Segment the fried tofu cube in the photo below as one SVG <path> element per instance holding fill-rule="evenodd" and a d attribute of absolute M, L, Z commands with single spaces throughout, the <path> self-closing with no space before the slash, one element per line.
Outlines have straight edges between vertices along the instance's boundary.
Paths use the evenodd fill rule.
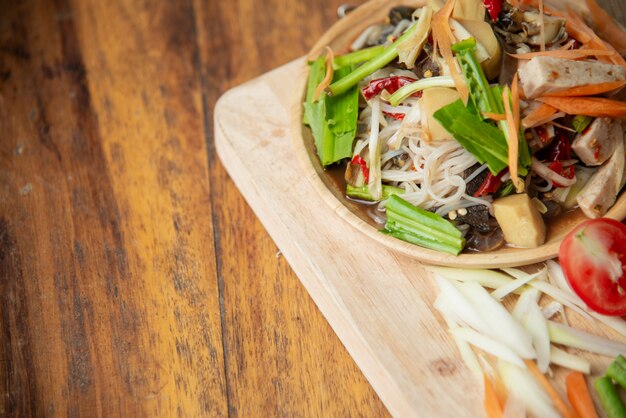
<path fill-rule="evenodd" d="M 511 245 L 524 248 L 533 248 L 543 244 L 546 237 L 546 227 L 540 212 L 527 194 L 516 194 L 497 199 L 493 203 L 495 217 L 501 227 L 506 242 Z"/>

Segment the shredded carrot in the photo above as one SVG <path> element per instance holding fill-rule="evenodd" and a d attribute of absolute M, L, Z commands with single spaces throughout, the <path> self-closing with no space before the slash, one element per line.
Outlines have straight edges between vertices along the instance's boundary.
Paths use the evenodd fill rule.
<path fill-rule="evenodd" d="M 552 400 L 554 405 L 564 418 L 579 418 L 578 414 L 568 406 L 544 375 L 538 368 L 534 361 L 530 360 L 525 360 L 525 363 L 535 378 L 542 386 Z"/>
<path fill-rule="evenodd" d="M 620 101 L 603 98 L 593 97 L 555 97 L 545 96 L 535 99 L 541 102 L 553 106 L 561 111 L 571 115 L 583 115 L 595 117 L 610 117 L 615 118 L 626 117 L 626 103 Z"/>
<path fill-rule="evenodd" d="M 504 410 L 507 401 L 508 395 L 508 390 L 504 382 L 498 373 L 494 373 L 493 377 L 493 384 L 496 396 L 498 400 L 500 407 Z"/>
<path fill-rule="evenodd" d="M 507 135 L 508 145 L 508 163 L 511 179 L 517 191 L 522 193 L 524 185 L 518 176 L 519 141 L 518 130 L 520 126 L 515 124 L 514 112 L 511 107 L 511 92 L 508 86 L 503 89 L 503 99 L 506 118 L 508 129 Z M 519 105 L 519 98 L 518 100 L 518 107 Z"/>
<path fill-rule="evenodd" d="M 431 27 L 432 34 L 435 45 L 435 49 L 439 48 L 440 52 L 449 68 L 451 77 L 453 78 L 456 88 L 459 93 L 462 100 L 466 104 L 469 97 L 469 90 L 458 69 L 451 50 L 451 46 L 456 40 L 449 25 L 449 19 L 453 12 L 456 0 L 447 0 L 443 7 L 433 15 Z"/>
<path fill-rule="evenodd" d="M 577 40 L 584 45 L 588 45 L 593 40 L 593 36 L 589 33 L 590 28 L 587 26 L 579 15 L 571 9 L 567 9 L 567 13 L 558 13 L 558 16 L 566 19 L 566 29 L 569 35 L 573 37 Z"/>
<path fill-rule="evenodd" d="M 559 49 L 557 50 L 544 51 L 518 54 L 509 54 L 513 57 L 519 59 L 529 60 L 535 57 L 543 56 L 547 56 L 555 58 L 569 59 L 573 60 L 585 58 L 591 56 L 595 56 L 599 57 L 606 56 L 612 56 L 618 54 L 614 51 L 609 51 L 605 49 L 586 49 L 564 50 Z"/>
<path fill-rule="evenodd" d="M 567 20 L 567 24 L 566 28 L 568 32 L 581 42 L 585 48 L 594 49 L 603 49 L 609 51 L 617 51 L 613 47 L 602 40 L 584 21 L 575 11 L 568 7 L 566 16 Z M 598 56 L 598 59 L 603 62 L 617 64 L 626 68 L 626 61 L 622 56 L 617 53 L 606 57 Z M 580 39 L 576 35 L 575 31 L 579 33 Z"/>
<path fill-rule="evenodd" d="M 495 121 L 501 121 L 506 120 L 506 115 L 502 114 L 491 113 L 487 112 L 483 112 L 483 116 L 486 118 L 491 119 Z"/>
<path fill-rule="evenodd" d="M 326 74 L 324 78 L 316 88 L 314 94 L 313 100 L 318 101 L 321 95 L 324 91 L 331 83 L 333 78 L 334 72 L 333 65 L 334 55 L 332 50 L 328 45 L 326 48 L 327 53 L 325 63 L 326 61 Z"/>
<path fill-rule="evenodd" d="M 555 107 L 542 103 L 542 104 L 529 113 L 522 121 L 522 127 L 525 129 L 529 129 L 538 126 L 548 122 L 558 111 Z"/>
<path fill-rule="evenodd" d="M 608 42 L 619 51 L 622 55 L 626 54 L 626 31 L 603 9 L 599 6 L 596 0 L 585 0 L 596 28 L 598 35 Z"/>
<path fill-rule="evenodd" d="M 489 377 L 488 377 L 486 373 L 483 373 L 484 377 L 484 383 L 485 395 L 483 403 L 487 417 L 490 418 L 501 418 L 503 414 L 503 411 L 497 397 L 496 392 Z"/>
<path fill-rule="evenodd" d="M 586 96 L 591 96 L 605 93 L 613 91 L 626 85 L 626 81 L 622 81 L 604 82 L 602 83 L 586 85 L 574 87 L 563 91 L 547 93 L 546 96 L 559 97 Z"/>
<path fill-rule="evenodd" d="M 512 109 L 513 117 L 515 124 L 517 130 L 519 130 L 520 122 L 520 107 L 519 84 L 519 80 L 518 75 L 519 74 L 515 73 L 512 83 L 511 87 L 512 103 Z"/>
<path fill-rule="evenodd" d="M 574 371 L 568 374 L 565 379 L 567 396 L 569 401 L 581 418 L 599 418 L 596 411 L 583 375 L 582 373 Z"/>

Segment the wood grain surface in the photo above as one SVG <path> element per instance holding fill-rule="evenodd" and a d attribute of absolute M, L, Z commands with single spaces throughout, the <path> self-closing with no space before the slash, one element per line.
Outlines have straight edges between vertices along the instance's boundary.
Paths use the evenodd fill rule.
<path fill-rule="evenodd" d="M 387 412 L 225 172 L 214 151 L 212 113 L 217 98 L 228 89 L 304 54 L 332 23 L 340 0 L 293 2 L 286 0 L 255 1 L 181 0 L 176 1 L 0 0 L 0 416 L 139 416 L 384 416 Z M 612 0 L 610 7 L 618 16 L 625 17 L 623 2 Z"/>
<path fill-rule="evenodd" d="M 212 109 L 217 98 L 229 88 L 301 55 L 334 20 L 337 2 L 260 2 L 166 1 L 1 1 L 0 7 L 0 416 L 310 416 L 385 415 L 385 409 L 273 244 L 223 170 L 213 150 Z"/>

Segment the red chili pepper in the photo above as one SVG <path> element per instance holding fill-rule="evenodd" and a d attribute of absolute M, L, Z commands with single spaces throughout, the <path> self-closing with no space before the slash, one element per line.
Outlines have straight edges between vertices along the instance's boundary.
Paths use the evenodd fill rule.
<path fill-rule="evenodd" d="M 600 153 L 602 149 L 602 144 L 598 144 L 595 149 L 594 152 L 594 157 L 596 160 L 599 159 Z"/>
<path fill-rule="evenodd" d="M 502 0 L 483 0 L 483 4 L 484 6 L 487 10 L 492 20 L 495 21 L 497 20 L 502 7 Z"/>
<path fill-rule="evenodd" d="M 571 147 L 569 137 L 566 131 L 559 128 L 555 128 L 555 139 L 553 140 L 548 158 L 548 161 L 554 162 L 557 161 L 563 161 L 571 159 Z"/>
<path fill-rule="evenodd" d="M 363 95 L 367 101 L 381 93 L 384 90 L 391 94 L 392 94 L 400 88 L 408 84 L 415 82 L 417 80 L 408 77 L 400 76 L 394 76 L 390 77 L 372 80 L 363 90 Z M 421 97 L 421 91 L 412 96 Z"/>
<path fill-rule="evenodd" d="M 477 191 L 472 195 L 475 197 L 479 197 L 497 192 L 497 190 L 501 187 L 502 183 L 502 178 L 504 174 L 508 172 L 508 167 L 499 173 L 495 176 L 489 171 L 487 176 Z"/>
<path fill-rule="evenodd" d="M 547 129 L 541 126 L 535 128 L 535 131 L 540 140 L 543 144 L 548 144 L 550 140 Z"/>
<path fill-rule="evenodd" d="M 402 113 L 392 113 L 384 111 L 382 113 L 394 119 L 402 121 L 405 117 L 406 115 Z"/>
<path fill-rule="evenodd" d="M 556 161 L 548 164 L 548 168 L 565 178 L 572 179 L 574 178 L 575 172 L 574 166 L 564 167 L 562 161 Z M 565 187 L 557 182 L 553 182 L 554 187 Z"/>
<path fill-rule="evenodd" d="M 364 178 L 366 184 L 369 183 L 369 170 L 365 161 L 360 155 L 355 155 L 351 161 L 351 164 L 358 165 L 359 165 Z"/>

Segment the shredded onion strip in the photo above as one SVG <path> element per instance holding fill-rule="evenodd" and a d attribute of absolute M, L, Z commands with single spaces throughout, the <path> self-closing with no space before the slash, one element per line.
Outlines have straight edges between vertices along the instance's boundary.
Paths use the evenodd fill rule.
<path fill-rule="evenodd" d="M 576 178 L 569 179 L 560 175 L 551 169 L 546 165 L 537 160 L 536 158 L 532 157 L 532 169 L 537 175 L 546 180 L 553 183 L 557 183 L 563 187 L 568 187 L 574 185 L 576 182 Z"/>

